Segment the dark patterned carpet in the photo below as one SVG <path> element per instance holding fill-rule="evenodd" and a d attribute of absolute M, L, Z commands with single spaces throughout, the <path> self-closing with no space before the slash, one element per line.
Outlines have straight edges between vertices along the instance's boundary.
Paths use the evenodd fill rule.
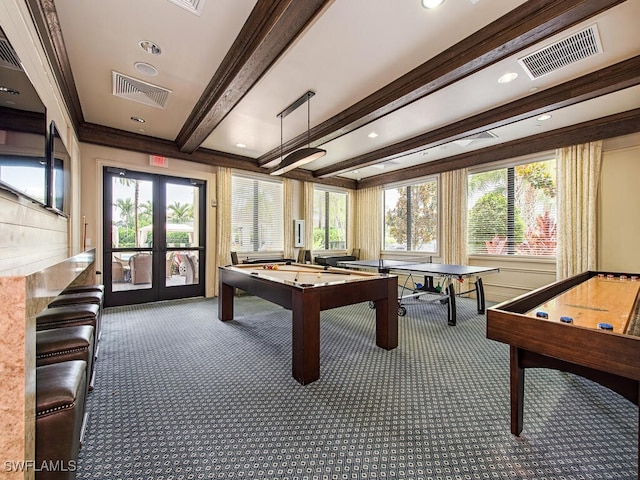
<path fill-rule="evenodd" d="M 78 478 L 87 479 L 421 479 L 637 479 L 638 408 L 607 389 L 576 376 L 548 370 L 528 370 L 525 388 L 525 428 L 520 438 L 509 434 L 508 346 L 485 339 L 485 316 L 475 314 L 475 300 L 458 300 L 458 326 L 446 326 L 446 307 L 439 304 L 408 304 L 408 315 L 400 318 L 400 346 L 391 352 L 375 347 L 373 311 L 364 303 L 321 313 L 321 379 L 303 387 L 291 377 L 290 312 L 258 298 L 243 296 L 236 298 L 235 321 L 223 323 L 217 320 L 217 299 L 197 299 L 106 309 L 95 388 L 88 401 L 89 422 L 80 456 Z"/>

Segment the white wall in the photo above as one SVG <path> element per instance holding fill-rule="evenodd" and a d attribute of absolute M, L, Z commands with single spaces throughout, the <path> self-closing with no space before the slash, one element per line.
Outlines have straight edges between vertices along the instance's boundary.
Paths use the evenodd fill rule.
<path fill-rule="evenodd" d="M 606 150 L 603 159 L 599 196 L 598 255 L 598 269 L 605 271 L 640 273 L 640 133 L 604 142 Z"/>

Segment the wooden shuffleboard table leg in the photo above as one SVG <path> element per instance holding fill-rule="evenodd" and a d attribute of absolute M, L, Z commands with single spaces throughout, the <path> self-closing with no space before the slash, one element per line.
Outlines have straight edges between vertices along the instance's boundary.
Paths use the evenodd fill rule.
<path fill-rule="evenodd" d="M 510 346 L 510 387 L 511 409 L 511 433 L 517 436 L 519 436 L 523 429 L 524 384 L 525 370 L 520 366 L 519 349 L 514 346 Z"/>

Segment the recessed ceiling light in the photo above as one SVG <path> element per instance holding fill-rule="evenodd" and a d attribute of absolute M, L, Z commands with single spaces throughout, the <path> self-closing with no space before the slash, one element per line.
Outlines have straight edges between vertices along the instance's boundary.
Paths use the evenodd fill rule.
<path fill-rule="evenodd" d="M 552 118 L 552 115 L 548 114 L 543 114 L 536 119 L 539 121 L 544 121 L 548 120 Z"/>
<path fill-rule="evenodd" d="M 376 164 L 371 166 L 375 167 L 373 168 L 381 169 L 381 170 L 385 168 L 385 165 L 381 164 Z"/>
<path fill-rule="evenodd" d="M 131 120 L 138 123 L 145 123 L 145 120 L 142 118 L 134 116 L 130 117 Z"/>
<path fill-rule="evenodd" d="M 368 138 L 371 138 L 372 139 L 377 137 L 379 135 L 375 132 L 372 132 L 368 134 Z"/>
<path fill-rule="evenodd" d="M 421 2 L 423 7 L 428 9 L 432 9 L 437 7 L 442 4 L 445 0 L 422 0 Z"/>
<path fill-rule="evenodd" d="M 161 49 L 158 45 L 153 42 L 149 41 L 141 41 L 139 44 L 142 49 L 148 53 L 154 55 L 160 55 L 161 53 Z"/>
<path fill-rule="evenodd" d="M 144 62 L 137 62 L 134 64 L 134 68 L 139 72 L 146 75 L 151 76 L 155 76 L 158 74 L 158 70 L 152 65 Z"/>
<path fill-rule="evenodd" d="M 498 83 L 508 83 L 514 80 L 518 77 L 518 74 L 514 72 L 510 72 L 503 75 L 498 79 Z"/>
<path fill-rule="evenodd" d="M 355 170 L 351 172 L 354 174 L 358 174 L 359 172 L 359 170 Z"/>
<path fill-rule="evenodd" d="M 236 143 L 235 146 L 239 148 L 246 148 L 246 144 L 240 143 Z"/>

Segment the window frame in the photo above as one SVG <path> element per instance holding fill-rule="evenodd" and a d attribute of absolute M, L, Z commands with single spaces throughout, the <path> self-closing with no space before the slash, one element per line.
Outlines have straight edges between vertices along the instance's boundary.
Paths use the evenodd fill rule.
<path fill-rule="evenodd" d="M 555 150 L 542 151 L 529 155 L 484 164 L 474 167 L 468 168 L 467 181 L 471 175 L 479 174 L 497 170 L 513 168 L 524 165 L 533 163 L 544 162 L 557 159 Z M 505 260 L 526 261 L 534 261 L 544 263 L 556 262 L 557 250 L 555 255 L 539 255 L 508 253 L 474 253 L 468 252 L 468 258 L 484 259 L 493 258 Z M 467 250 L 469 245 L 469 217 L 467 211 Z M 556 206 L 556 226 L 557 224 L 557 204 Z M 469 192 L 467 192 L 467 203 L 469 196 Z M 557 187 L 557 177 L 556 179 L 556 189 Z"/>
<path fill-rule="evenodd" d="M 441 242 L 442 196 L 441 181 L 440 173 L 391 183 L 382 186 L 382 196 L 381 200 L 382 204 L 382 237 L 381 254 L 387 255 L 391 254 L 402 255 L 427 255 L 435 257 L 440 256 Z M 402 250 L 398 249 L 386 249 L 385 241 L 386 225 L 386 209 L 385 198 L 387 189 L 388 190 L 419 185 L 435 181 L 437 191 L 436 198 L 437 203 L 436 224 L 436 233 L 435 237 L 436 247 L 434 251 L 423 251 L 407 249 Z M 407 244 L 410 244 L 409 239 L 407 239 Z"/>
<path fill-rule="evenodd" d="M 313 251 L 325 253 L 348 251 L 350 247 L 349 242 L 349 221 L 350 217 L 349 206 L 349 193 L 347 190 L 320 184 L 314 184 L 314 202 L 313 209 L 315 213 L 315 198 L 316 192 L 325 192 L 325 206 L 328 202 L 329 194 L 334 193 L 345 195 L 345 224 L 344 237 L 345 247 L 342 249 L 331 249 L 327 248 L 328 243 L 329 229 L 330 228 L 328 218 L 330 213 L 328 208 L 326 209 L 324 222 L 325 224 L 325 248 L 318 248 L 320 249 L 313 248 Z M 313 229 L 313 218 L 312 220 L 312 231 Z"/>
<path fill-rule="evenodd" d="M 252 174 L 244 172 L 236 172 L 232 172 L 231 187 L 231 202 L 233 205 L 234 197 L 234 182 L 236 178 L 251 181 L 255 181 L 265 183 L 269 183 L 278 185 L 280 189 L 281 202 L 281 209 L 283 214 L 285 209 L 284 184 L 282 179 L 258 174 Z M 262 250 L 254 250 L 238 249 L 233 246 L 233 242 L 231 242 L 231 249 L 244 255 L 259 255 L 267 253 L 276 255 L 284 253 L 284 243 L 285 229 L 284 220 L 283 218 L 281 234 L 282 244 L 278 249 Z M 234 231 L 233 224 L 233 210 L 231 213 L 231 234 L 233 237 Z M 254 196 L 253 201 L 254 207 L 259 205 L 258 199 Z M 255 233 L 255 224 L 252 230 L 252 234 Z M 253 246 L 255 248 L 255 240 Z M 257 224 L 259 225 L 259 219 Z"/>

